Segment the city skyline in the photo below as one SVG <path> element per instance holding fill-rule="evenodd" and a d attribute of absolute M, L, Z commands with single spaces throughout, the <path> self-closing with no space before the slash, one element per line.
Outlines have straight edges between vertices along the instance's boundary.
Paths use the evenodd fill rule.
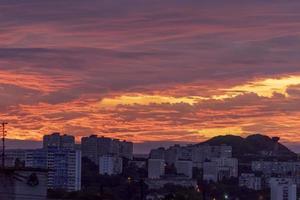
<path fill-rule="evenodd" d="M 41 141 L 44 134 L 59 132 L 74 135 L 78 141 L 83 137 L 95 134 L 132 141 L 152 148 L 151 144 L 158 146 L 167 143 L 193 143 L 203 141 L 217 135 L 233 134 L 241 136 L 257 133 L 281 137 L 280 141 L 297 152 L 300 148 L 300 138 L 297 134 L 300 130 L 300 69 L 299 64 L 300 16 L 299 12 L 300 2 L 293 1 L 288 3 L 277 0 L 271 2 L 254 0 L 250 2 L 232 0 L 221 2 L 188 0 L 183 2 L 177 1 L 116 0 L 112 1 L 52 1 L 42 2 L 30 0 L 22 3 L 15 1 L 4 1 L 0 3 L 1 22 L 0 41 L 0 119 L 8 122 L 8 139 Z"/>

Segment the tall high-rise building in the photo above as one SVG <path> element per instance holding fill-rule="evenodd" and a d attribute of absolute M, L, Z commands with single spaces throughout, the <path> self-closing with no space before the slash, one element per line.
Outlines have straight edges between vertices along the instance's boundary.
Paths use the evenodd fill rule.
<path fill-rule="evenodd" d="M 43 148 L 46 149 L 49 147 L 55 148 L 59 148 L 60 146 L 60 133 L 53 133 L 50 135 L 44 135 L 43 138 Z"/>
<path fill-rule="evenodd" d="M 48 185 L 47 183 L 49 189 L 64 189 L 68 191 L 76 191 L 81 189 L 81 150 L 75 150 L 52 148 L 48 148 L 46 149 L 41 149 L 31 150 L 27 152 L 26 157 L 25 166 L 28 167 L 48 169 Z"/>
<path fill-rule="evenodd" d="M 293 183 L 292 179 L 284 178 L 272 178 L 270 179 L 271 195 L 271 200 L 296 200 L 297 198 L 297 188 L 296 184 Z"/>
<path fill-rule="evenodd" d="M 121 157 L 126 158 L 130 160 L 134 159 L 133 158 L 133 143 L 131 142 L 126 141 L 122 141 L 118 144 L 120 145 L 119 149 L 120 155 Z"/>
<path fill-rule="evenodd" d="M 50 135 L 45 135 L 43 138 L 43 148 L 45 149 L 50 148 L 67 149 L 73 150 L 75 146 L 75 140 L 74 136 L 68 135 L 60 135 L 60 133 L 53 133 Z"/>
<path fill-rule="evenodd" d="M 122 141 L 105 137 L 97 137 L 96 135 L 92 135 L 88 137 L 83 137 L 81 140 L 81 146 L 83 158 L 84 157 L 88 158 L 97 165 L 99 165 L 99 157 L 105 155 L 110 155 L 131 159 L 133 158 L 133 144 L 132 142 Z"/>
<path fill-rule="evenodd" d="M 60 133 L 54 133 L 50 135 L 45 135 L 43 138 L 43 149 L 31 150 L 27 151 L 26 155 L 25 164 L 26 167 L 43 168 L 48 169 L 48 189 L 64 189 L 70 191 L 76 191 L 81 189 L 81 150 L 75 150 L 75 140 L 74 136 L 68 135 L 60 135 Z"/>
<path fill-rule="evenodd" d="M 96 164 L 98 163 L 99 156 L 98 149 L 98 139 L 96 135 L 92 135 L 88 137 L 83 137 L 81 140 L 82 157 L 86 157 L 87 158 L 91 161 Z"/>

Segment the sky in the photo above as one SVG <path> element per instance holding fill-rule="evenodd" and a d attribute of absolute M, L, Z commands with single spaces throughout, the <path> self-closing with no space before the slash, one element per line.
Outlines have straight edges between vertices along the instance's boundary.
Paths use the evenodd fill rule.
<path fill-rule="evenodd" d="M 155 145 L 175 143 L 191 143 L 200 142 L 217 135 L 233 134 L 243 136 L 258 133 L 281 137 L 281 142 L 296 150 L 300 149 L 300 50 L 300 1 L 262 0 L 183 0 L 63 0 L 40 1 L 36 0 L 1 0 L 0 8 L 0 119 L 8 122 L 8 138 L 21 140 L 40 141 L 45 133 L 58 132 L 74 135 L 78 141 L 84 136 L 95 134 L 133 141 L 146 148 Z"/>

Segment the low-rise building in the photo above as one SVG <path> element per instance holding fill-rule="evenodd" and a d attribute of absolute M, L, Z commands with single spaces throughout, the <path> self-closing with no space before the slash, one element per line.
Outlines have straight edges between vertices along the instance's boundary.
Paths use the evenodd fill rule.
<path fill-rule="evenodd" d="M 176 161 L 175 165 L 177 174 L 180 174 L 186 176 L 188 178 L 192 178 L 193 174 L 193 164 L 191 160 L 179 160 L 177 161 Z"/>
<path fill-rule="evenodd" d="M 262 188 L 262 178 L 257 176 L 253 173 L 242 173 L 239 178 L 239 187 L 245 187 L 249 189 L 256 190 L 261 190 Z"/>
<path fill-rule="evenodd" d="M 203 167 L 203 180 L 207 181 L 211 181 L 216 182 L 220 181 L 225 178 L 225 179 L 233 177 L 238 177 L 238 160 L 235 158 L 226 158 L 222 157 L 224 158 L 213 158 L 209 161 L 204 162 Z"/>

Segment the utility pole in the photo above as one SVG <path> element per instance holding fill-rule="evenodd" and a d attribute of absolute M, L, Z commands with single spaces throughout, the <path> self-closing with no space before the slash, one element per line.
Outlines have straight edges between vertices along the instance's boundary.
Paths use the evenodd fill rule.
<path fill-rule="evenodd" d="M 7 122 L 3 122 L 1 123 L 2 127 L 2 144 L 3 142 L 2 151 L 2 167 L 4 170 L 5 166 L 5 138 L 6 134 L 5 125 L 9 124 Z"/>

